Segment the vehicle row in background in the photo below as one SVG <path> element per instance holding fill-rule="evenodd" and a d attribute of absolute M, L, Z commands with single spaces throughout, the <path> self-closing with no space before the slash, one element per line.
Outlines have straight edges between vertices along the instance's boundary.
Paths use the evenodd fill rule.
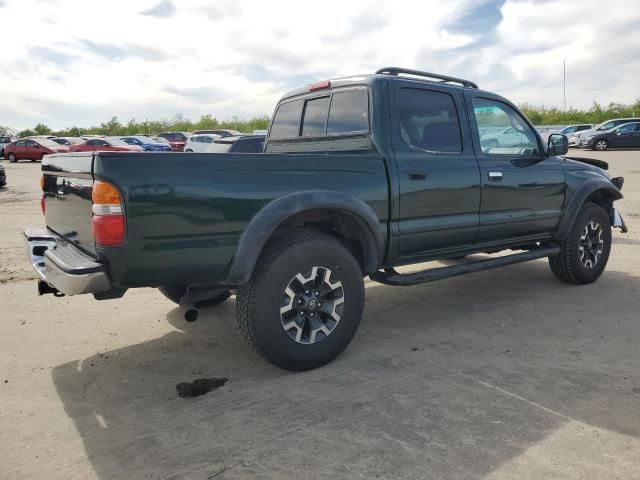
<path fill-rule="evenodd" d="M 626 123 L 613 128 L 595 133 L 581 138 L 580 146 L 584 148 L 589 148 L 595 150 L 603 151 L 609 148 L 640 148 L 640 121 Z"/>
<path fill-rule="evenodd" d="M 591 129 L 580 131 L 569 136 L 569 146 L 573 146 L 578 147 L 583 146 L 583 140 L 589 137 L 612 130 L 614 128 L 627 123 L 640 121 L 640 118 L 621 118 L 619 119 L 612 119 L 595 126 Z"/>

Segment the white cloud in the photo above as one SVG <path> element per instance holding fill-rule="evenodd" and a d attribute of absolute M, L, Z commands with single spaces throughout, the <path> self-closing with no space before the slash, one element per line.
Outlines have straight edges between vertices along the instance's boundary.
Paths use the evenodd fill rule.
<path fill-rule="evenodd" d="M 273 0 L 266 4 L 243 1 L 172 0 L 110 0 L 98 8 L 82 0 L 39 2 L 32 0 L 3 0 L 0 11 L 3 27 L 3 65 L 0 80 L 2 122 L 21 129 L 41 121 L 53 127 L 95 124 L 117 114 L 121 119 L 170 118 L 178 112 L 194 119 L 207 112 L 222 118 L 269 113 L 283 92 L 317 79 L 370 72 L 382 66 L 395 65 L 419 68 L 467 77 L 518 102 L 552 105 L 562 104 L 562 60 L 567 59 L 569 105 L 588 107 L 592 100 L 630 102 L 640 95 L 636 82 L 640 69 L 640 1 L 619 0 L 613 8 L 599 9 L 600 2 L 579 0 L 532 1 L 508 0 L 501 7 L 502 19 L 489 13 L 501 0 L 426 0 L 407 2 L 326 0 L 317 6 L 304 2 Z M 487 14 L 487 22 L 470 24 L 468 16 L 477 17 Z"/>

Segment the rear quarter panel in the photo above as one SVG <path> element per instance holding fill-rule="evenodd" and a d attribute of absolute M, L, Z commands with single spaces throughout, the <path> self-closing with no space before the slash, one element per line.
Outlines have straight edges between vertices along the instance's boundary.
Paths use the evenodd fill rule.
<path fill-rule="evenodd" d="M 95 157 L 94 176 L 113 182 L 123 192 L 127 222 L 127 239 L 124 246 L 116 248 L 98 248 L 99 257 L 108 261 L 115 285 L 124 287 L 199 284 L 214 284 L 224 279 L 242 233 L 256 213 L 270 201 L 293 192 L 322 189 L 352 194 L 366 203 L 375 211 L 385 232 L 388 213 L 388 188 L 384 159 L 378 154 L 331 155 L 255 154 L 100 153 Z"/>

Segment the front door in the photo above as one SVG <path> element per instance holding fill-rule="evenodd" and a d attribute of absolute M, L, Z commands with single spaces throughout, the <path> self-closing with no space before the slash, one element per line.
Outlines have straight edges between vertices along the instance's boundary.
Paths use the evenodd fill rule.
<path fill-rule="evenodd" d="M 628 124 L 617 127 L 615 131 L 610 137 L 609 142 L 610 146 L 615 148 L 620 147 L 631 147 L 638 146 L 637 144 L 639 139 L 640 131 L 639 132 L 640 123 L 628 123 Z"/>
<path fill-rule="evenodd" d="M 478 243 L 542 237 L 547 236 L 558 226 L 564 202 L 565 186 L 562 160 L 556 157 L 547 158 L 540 138 L 527 120 L 513 107 L 504 101 L 479 92 L 465 91 L 465 97 L 470 119 L 475 151 L 479 162 L 482 187 L 482 199 L 480 207 L 480 224 L 478 238 Z M 515 130 L 521 139 L 519 143 L 514 144 L 511 130 Z M 502 141 L 503 132 L 509 133 Z"/>
<path fill-rule="evenodd" d="M 398 215 L 399 253 L 404 256 L 418 256 L 436 251 L 453 249 L 471 245 L 475 240 L 478 230 L 478 212 L 480 201 L 480 183 L 478 163 L 473 152 L 467 121 L 459 121 L 464 118 L 464 103 L 460 91 L 431 85 L 417 84 L 411 87 L 399 83 L 389 82 L 389 94 L 392 123 L 392 146 L 398 169 L 399 197 Z"/>

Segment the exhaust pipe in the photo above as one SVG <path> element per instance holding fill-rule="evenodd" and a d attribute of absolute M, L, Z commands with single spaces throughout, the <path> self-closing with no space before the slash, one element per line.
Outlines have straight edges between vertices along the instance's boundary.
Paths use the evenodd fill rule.
<path fill-rule="evenodd" d="M 46 282 L 42 280 L 38 280 L 38 295 L 52 294 L 57 297 L 61 297 L 65 295 L 64 294 L 55 288 L 51 286 Z"/>

